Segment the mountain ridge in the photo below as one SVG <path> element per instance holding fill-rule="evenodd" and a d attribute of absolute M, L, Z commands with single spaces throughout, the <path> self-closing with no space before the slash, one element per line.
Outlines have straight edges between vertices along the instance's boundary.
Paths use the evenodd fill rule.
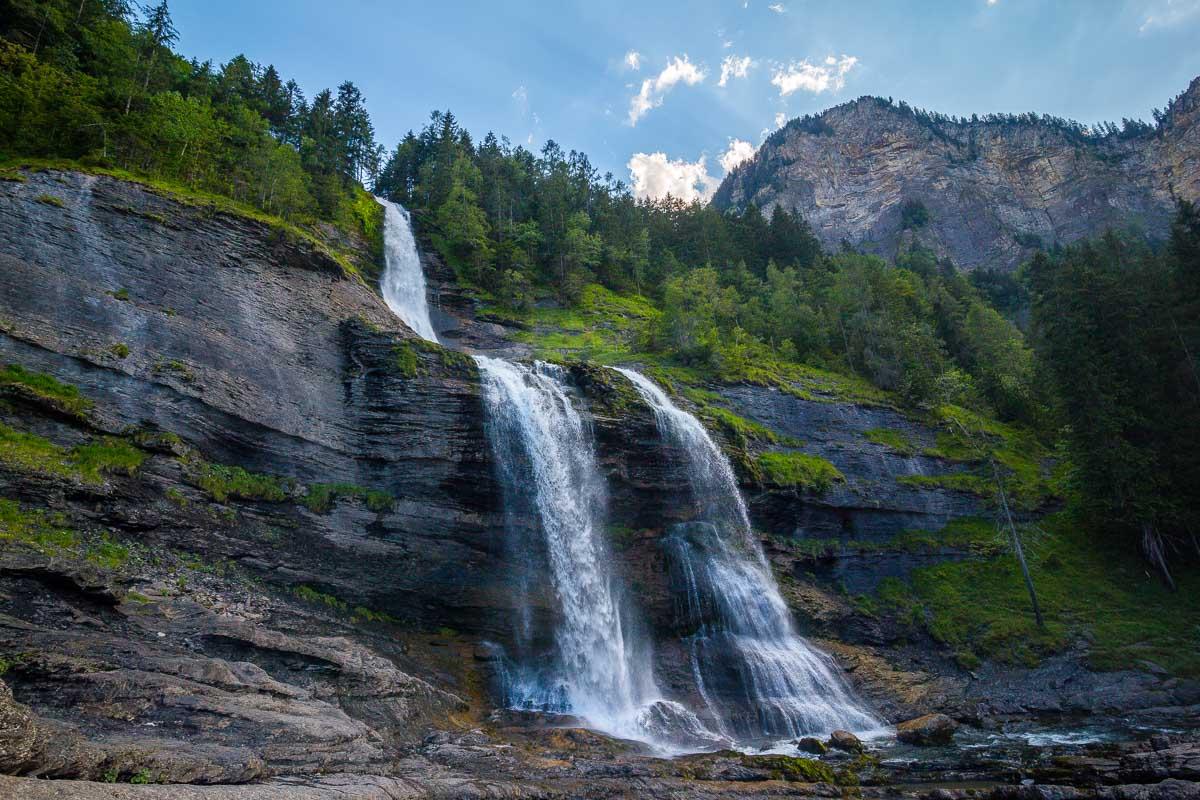
<path fill-rule="evenodd" d="M 801 212 L 826 248 L 846 244 L 887 257 L 914 245 L 924 246 L 965 269 L 996 268 L 1011 270 L 1038 248 L 1095 236 L 1110 228 L 1131 228 L 1152 239 L 1166 235 L 1177 199 L 1196 200 L 1200 192 L 1200 76 L 1159 115 L 1154 126 L 1134 121 L 1100 134 L 1080 124 L 1044 115 L 990 115 L 960 119 L 915 109 L 905 103 L 867 96 L 831 108 L 818 115 L 794 119 L 769 137 L 752 158 L 728 174 L 711 201 L 721 210 L 741 209 L 753 201 L 767 214 L 778 204 Z"/>

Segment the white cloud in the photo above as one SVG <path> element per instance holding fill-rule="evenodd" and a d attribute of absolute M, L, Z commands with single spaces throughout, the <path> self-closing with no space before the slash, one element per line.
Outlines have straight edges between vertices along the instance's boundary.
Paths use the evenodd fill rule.
<path fill-rule="evenodd" d="M 754 63 L 749 56 L 739 57 L 730 55 L 724 58 L 721 64 L 721 71 L 718 86 L 722 87 L 726 86 L 730 78 L 745 78 Z"/>
<path fill-rule="evenodd" d="M 998 0 L 986 0 L 988 6 L 993 6 L 997 4 Z"/>
<path fill-rule="evenodd" d="M 660 199 L 669 195 L 688 202 L 710 198 L 719 185 L 720 180 L 708 174 L 705 157 L 701 156 L 695 163 L 684 160 L 670 160 L 662 151 L 650 154 L 638 153 L 633 155 L 627 165 L 631 175 L 634 195 L 640 199 Z"/>
<path fill-rule="evenodd" d="M 768 6 L 768 9 L 775 13 L 780 14 L 786 13 L 786 7 L 781 3 L 775 3 Z"/>
<path fill-rule="evenodd" d="M 630 50 L 625 55 L 623 61 L 626 68 L 636 71 L 640 69 L 641 65 L 641 54 L 634 50 Z"/>
<path fill-rule="evenodd" d="M 1156 29 L 1173 27 L 1190 19 L 1200 14 L 1200 0 L 1153 0 L 1146 4 L 1145 18 L 1138 31 L 1143 33 Z"/>
<path fill-rule="evenodd" d="M 755 153 L 755 148 L 751 143 L 735 138 L 731 138 L 726 152 L 720 157 L 719 162 L 727 174 L 737 166 L 753 157 Z"/>
<path fill-rule="evenodd" d="M 779 67 L 772 76 L 771 83 L 779 88 L 780 96 L 786 96 L 800 90 L 816 94 L 839 91 L 845 86 L 845 77 L 858 62 L 855 56 L 842 55 L 839 59 L 829 55 L 822 64 L 814 64 L 804 60 Z"/>
<path fill-rule="evenodd" d="M 787 116 L 785 112 L 777 112 L 775 115 L 774 120 L 776 128 L 781 128 L 786 124 L 787 120 Z"/>
<path fill-rule="evenodd" d="M 512 98 L 516 104 L 522 116 L 528 115 L 529 107 L 528 95 L 526 86 L 522 85 L 512 92 Z"/>
<path fill-rule="evenodd" d="M 691 62 L 686 54 L 680 57 L 673 58 L 661 72 L 653 78 L 648 78 L 643 81 L 639 93 L 631 99 L 628 119 L 630 125 L 636 125 L 637 121 L 652 109 L 662 105 L 667 92 L 680 82 L 693 86 L 703 81 L 707 75 L 704 70 Z"/>
<path fill-rule="evenodd" d="M 733 47 L 734 43 L 732 40 L 725 40 L 722 44 L 723 49 L 728 49 Z"/>

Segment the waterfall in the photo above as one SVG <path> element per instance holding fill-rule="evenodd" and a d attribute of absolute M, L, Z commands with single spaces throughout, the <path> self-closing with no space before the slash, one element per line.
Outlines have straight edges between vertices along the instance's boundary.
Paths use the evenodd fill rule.
<path fill-rule="evenodd" d="M 430 317 L 426 294 L 426 284 L 419 253 L 413 233 L 409 212 L 400 205 L 376 196 L 377 201 L 385 208 L 384 235 L 385 267 L 381 282 L 383 298 L 391 310 L 417 334 L 428 341 L 438 342 Z"/>
<path fill-rule="evenodd" d="M 612 558 L 607 545 L 607 490 L 595 460 L 592 432 L 568 397 L 566 373 L 561 367 L 541 362 L 527 365 L 476 355 L 482 376 L 489 442 L 504 491 L 509 543 L 522 552 L 526 570 L 538 568 L 544 558 L 557 610 L 552 658 L 533 651 L 517 654 L 519 662 L 508 678 L 507 702 L 514 707 L 578 715 L 597 728 L 621 737 L 645 739 L 667 747 L 711 747 L 718 741 L 693 714 L 677 703 L 663 699 L 654 681 L 649 642 L 628 619 L 628 603 L 611 568 Z M 532 648 L 531 617 L 527 607 L 520 616 L 515 637 L 519 648 Z M 529 603 L 527 574 L 518 581 Z M 531 541 L 527 531 L 532 523 L 537 537 Z"/>
<path fill-rule="evenodd" d="M 756 540 L 730 464 L 697 418 L 675 406 L 658 386 L 634 370 L 620 369 L 654 411 L 661 437 L 678 451 L 700 514 L 697 519 L 674 526 L 664 541 L 669 557 L 678 613 L 691 630 L 692 667 L 699 694 L 723 728 L 740 740 L 758 741 L 825 733 L 837 728 L 866 731 L 883 725 L 855 701 L 829 657 L 811 646 L 794 631 L 790 616 L 760 545 Z"/>
<path fill-rule="evenodd" d="M 731 738 L 754 740 L 828 731 L 835 727 L 869 729 L 879 724 L 856 705 L 824 656 L 793 632 L 788 612 L 750 529 L 749 518 L 728 463 L 696 419 L 675 407 L 657 386 L 636 372 L 622 370 L 655 411 L 663 437 L 683 451 L 695 501 L 708 505 L 699 520 L 674 526 L 666 540 L 681 617 L 695 631 L 689 643 L 695 687 L 722 732 L 714 734 L 692 710 L 662 696 L 654 677 L 651 643 L 634 619 L 607 545 L 607 488 L 596 462 L 591 427 L 572 405 L 566 370 L 540 361 L 528 365 L 476 355 L 481 375 L 487 436 L 504 497 L 507 545 L 516 568 L 515 658 L 503 668 L 505 701 L 513 707 L 575 715 L 608 734 L 647 741 L 670 753 L 729 746 Z M 430 319 L 423 271 L 407 210 L 377 197 L 385 210 L 385 271 L 380 285 L 388 307 L 423 339 L 438 341 Z M 539 602 L 552 620 L 551 632 L 536 631 L 535 608 Z M 551 598 L 533 588 L 548 583 Z"/>

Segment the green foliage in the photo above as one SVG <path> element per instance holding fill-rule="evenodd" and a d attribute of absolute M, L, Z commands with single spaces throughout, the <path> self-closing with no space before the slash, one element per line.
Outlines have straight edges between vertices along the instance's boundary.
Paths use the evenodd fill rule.
<path fill-rule="evenodd" d="M 124 359 L 128 357 L 130 353 L 130 348 L 124 343 L 114 343 L 109 349 L 114 356 L 120 359 Z"/>
<path fill-rule="evenodd" d="M 352 226 L 358 202 L 354 183 L 377 173 L 380 155 L 361 93 L 350 82 L 320 93 L 309 103 L 296 83 L 283 80 L 274 67 L 257 65 L 240 55 L 215 70 L 211 63 L 185 60 L 172 50 L 178 36 L 165 3 L 144 9 L 124 2 L 87 2 L 74 5 L 57 0 L 9 4 L 0 23 L 0 150 L 13 155 L 80 160 L 223 195 L 288 220 L 310 220 L 315 216 Z"/>
<path fill-rule="evenodd" d="M 744 755 L 741 759 L 744 766 L 769 770 L 773 779 L 793 782 L 816 783 L 826 783 L 832 785 L 855 785 L 858 781 L 850 770 L 835 771 L 832 767 L 814 759 L 781 755 Z"/>
<path fill-rule="evenodd" d="M 49 556 L 80 558 L 106 570 L 115 570 L 125 565 L 129 558 L 129 548 L 110 539 L 108 535 L 84 537 L 74 530 L 65 515 L 41 510 L 26 510 L 13 500 L 0 498 L 0 543 L 16 542 Z"/>
<path fill-rule="evenodd" d="M 1046 619 L 1046 629 L 1037 628 L 1018 565 L 1009 553 L 995 546 L 979 550 L 985 557 L 922 568 L 913 573 L 910 585 L 892 578 L 881 583 L 875 597 L 878 607 L 910 624 L 924 627 L 950 650 L 965 668 L 974 668 L 982 658 L 1027 665 L 1086 641 L 1090 665 L 1098 669 L 1139 668 L 1146 660 L 1186 677 L 1200 676 L 1200 632 L 1193 621 L 1200 617 L 1200 578 L 1192 574 L 1180 577 L 1179 592 L 1173 592 L 1122 553 L 1120 545 L 1098 542 L 1076 517 L 1061 514 L 1048 518 L 1028 548 L 1031 570 Z M 950 533 L 947 541 L 986 544 L 998 538 L 979 520 Z"/>
<path fill-rule="evenodd" d="M 8 364 L 0 372 L 0 386 L 18 386 L 40 398 L 47 401 L 64 412 L 81 417 L 87 414 L 92 408 L 92 401 L 82 396 L 76 386 L 63 383 L 48 374 L 29 371 L 18 364 Z"/>
<path fill-rule="evenodd" d="M 410 341 L 402 341 L 393 347 L 392 367 L 396 373 L 406 378 L 416 378 L 421 372 L 421 364 L 414 344 Z"/>
<path fill-rule="evenodd" d="M 122 439 L 111 437 L 105 437 L 74 448 L 71 452 L 71 460 L 82 475 L 98 479 L 103 472 L 124 472 L 130 475 L 134 474 L 141 466 L 145 457 L 143 452 Z"/>
<path fill-rule="evenodd" d="M 916 454 L 917 448 L 902 431 L 888 428 L 876 428 L 865 431 L 864 434 L 868 441 L 883 446 L 900 455 L 909 456 Z"/>
<path fill-rule="evenodd" d="M 211 463 L 193 455 L 182 459 L 187 478 L 217 501 L 223 503 L 232 498 L 255 501 L 282 502 L 290 496 L 293 483 L 288 479 L 273 475 L 249 472 L 241 467 Z"/>
<path fill-rule="evenodd" d="M 901 229 L 908 230 L 910 229 L 915 230 L 925 227 L 928 223 L 930 219 L 930 214 L 927 208 L 921 200 L 907 200 L 901 207 Z"/>
<path fill-rule="evenodd" d="M 56 196 L 47 194 L 40 194 L 35 200 L 39 203 L 59 208 L 65 207 L 65 202 L 60 198 Z"/>
<path fill-rule="evenodd" d="M 22 432 L 0 424 L 0 463 L 16 471 L 64 478 L 92 484 L 103 482 L 105 473 L 115 472 L 135 473 L 144 459 L 144 454 L 123 440 L 111 437 L 96 439 L 71 449 L 63 448 L 40 436 Z"/>
<path fill-rule="evenodd" d="M 1098 242 L 1081 243 L 1051 254 L 1037 253 L 1028 268 L 1033 300 L 1034 341 L 1040 363 L 1053 387 L 1057 420 L 1063 427 L 1071 497 L 1099 530 L 1134 541 L 1164 577 L 1171 575 L 1169 563 L 1194 550 L 1195 533 L 1200 526 L 1200 409 L 1200 210 L 1183 202 L 1173 228 L 1170 248 L 1161 254 L 1110 233 Z"/>
<path fill-rule="evenodd" d="M 836 483 L 845 482 L 845 476 L 832 463 L 821 457 L 809 454 L 796 452 L 766 452 L 758 455 L 757 464 L 765 482 L 781 488 L 791 488 L 822 493 L 826 492 Z"/>
<path fill-rule="evenodd" d="M 331 484 L 310 484 L 301 501 L 309 510 L 318 513 L 324 513 L 331 510 L 338 497 L 351 497 L 363 499 L 368 508 L 376 512 L 389 511 L 393 506 L 396 499 L 387 491 L 366 489 L 350 483 L 335 483 Z"/>
<path fill-rule="evenodd" d="M 318 605 L 323 605 L 334 610 L 344 612 L 348 610 L 348 604 L 344 601 L 330 594 L 324 593 L 306 585 L 299 585 L 292 590 L 297 597 L 306 602 Z"/>
<path fill-rule="evenodd" d="M 770 429 L 758 423 L 740 416 L 725 408 L 713 405 L 705 405 L 697 410 L 697 416 L 711 426 L 719 429 L 735 446 L 744 448 L 752 442 L 775 443 L 779 440 L 778 435 Z"/>

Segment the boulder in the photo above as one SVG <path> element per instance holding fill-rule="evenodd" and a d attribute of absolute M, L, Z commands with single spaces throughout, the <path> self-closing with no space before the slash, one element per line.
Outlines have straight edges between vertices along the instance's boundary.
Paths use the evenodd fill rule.
<path fill-rule="evenodd" d="M 947 744 L 951 742 L 954 733 L 958 727 L 958 723 L 951 718 L 943 714 L 929 714 L 901 723 L 897 727 L 897 737 L 900 741 L 921 746 L 928 745 Z"/>
<path fill-rule="evenodd" d="M 794 743 L 797 748 L 802 752 L 819 755 L 826 753 L 829 749 L 825 744 L 815 737 L 803 737 Z"/>
<path fill-rule="evenodd" d="M 827 745 L 831 748 L 853 753 L 863 752 L 864 746 L 860 739 L 852 733 L 844 730 L 834 730 L 831 735 Z"/>

